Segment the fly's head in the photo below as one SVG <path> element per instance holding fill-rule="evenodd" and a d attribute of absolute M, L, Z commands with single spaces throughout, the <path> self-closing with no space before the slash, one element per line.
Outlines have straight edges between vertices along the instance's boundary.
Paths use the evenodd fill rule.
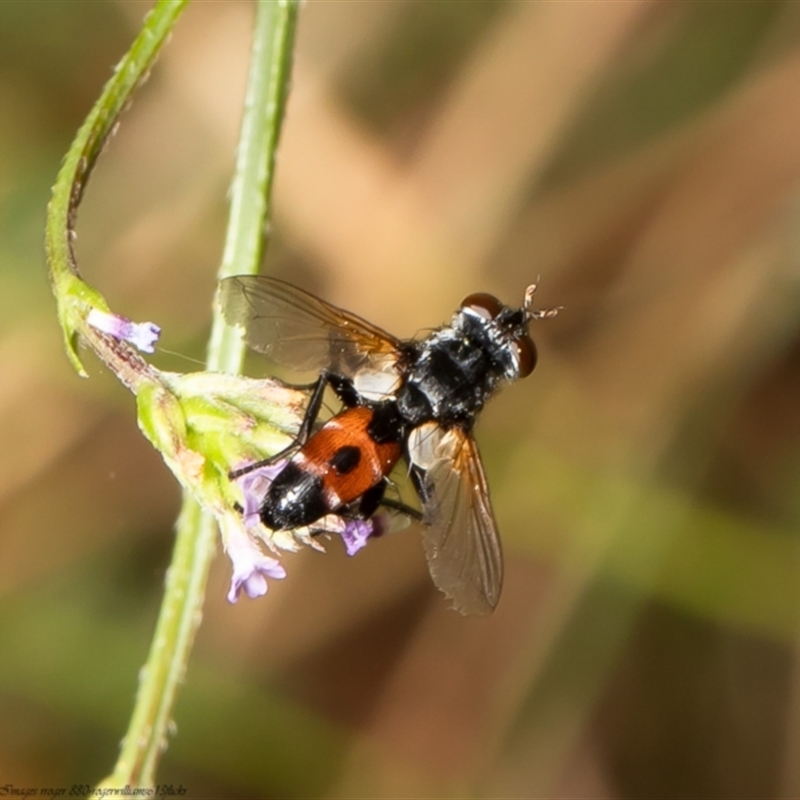
<path fill-rule="evenodd" d="M 537 284 L 535 283 L 526 288 L 522 308 L 513 308 L 505 305 L 492 295 L 485 293 L 471 294 L 462 301 L 459 313 L 466 316 L 472 324 L 477 323 L 483 330 L 494 359 L 501 366 L 504 378 L 511 380 L 526 377 L 531 374 L 537 364 L 537 350 L 529 330 L 530 321 L 551 318 L 558 314 L 560 307 L 547 309 L 536 309 L 532 307 Z"/>

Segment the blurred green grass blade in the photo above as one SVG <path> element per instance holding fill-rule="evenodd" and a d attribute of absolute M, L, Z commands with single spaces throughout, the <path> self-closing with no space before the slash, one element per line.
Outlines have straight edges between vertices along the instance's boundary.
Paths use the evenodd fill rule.
<path fill-rule="evenodd" d="M 573 756 L 577 741 L 585 732 L 587 719 L 618 660 L 645 598 L 622 587 L 599 582 L 589 586 L 574 608 L 570 609 L 569 621 L 514 711 L 512 720 L 504 734 L 495 774 L 499 776 L 499 783 L 489 787 L 495 796 L 515 796 L 522 786 L 533 797 L 550 797 L 563 776 L 567 760 Z"/>
<path fill-rule="evenodd" d="M 180 705 L 180 727 L 168 751 L 172 762 L 256 796 L 266 791 L 281 796 L 320 796 L 334 778 L 349 741 L 349 734 L 264 688 L 222 674 L 204 664 L 193 664 Z M 97 610 L 105 608 L 103 600 L 92 593 L 68 593 L 68 598 L 81 598 L 75 603 L 42 590 L 6 604 L 0 616 L 0 638 L 5 644 L 0 666 L 0 692 L 22 698 L 84 725 L 90 724 L 105 730 L 113 742 L 127 713 L 129 698 L 134 688 L 130 664 L 139 662 L 147 644 L 148 632 L 143 624 L 139 631 L 119 624 L 119 617 Z M 91 776 L 72 776 L 82 782 Z M 314 769 L 309 769 L 309 759 L 313 759 Z"/>
<path fill-rule="evenodd" d="M 735 631 L 791 646 L 795 640 L 800 610 L 800 541 L 791 533 L 701 504 L 692 496 L 628 476 L 611 476 L 578 468 L 549 453 L 527 451 L 510 467 L 500 493 L 515 497 L 513 530 L 531 532 L 513 544 L 553 566 L 558 577 L 555 590 L 547 603 L 554 636 L 544 649 L 522 659 L 520 693 L 509 712 L 510 721 L 500 740 L 498 783 L 489 789 L 511 795 L 522 787 L 539 797 L 554 792 L 582 734 L 600 693 L 617 663 L 643 606 L 656 599 L 678 611 Z M 538 628 L 531 641 L 542 639 Z"/>
<path fill-rule="evenodd" d="M 609 475 L 575 467 L 554 454 L 526 448 L 513 464 L 507 464 L 506 480 L 496 482 L 498 504 L 509 508 L 511 517 L 503 529 L 509 535 L 517 531 L 514 546 L 567 570 L 590 571 L 633 590 L 650 595 L 695 616 L 785 643 L 795 641 L 800 607 L 800 540 L 792 532 L 701 504 L 691 496 L 650 483 L 639 484 L 630 476 Z"/>
<path fill-rule="evenodd" d="M 649 47 L 632 47 L 586 105 L 570 132 L 564 138 L 539 187 L 549 189 L 568 182 L 605 161 L 626 156 L 649 140 L 681 124 L 712 106 L 749 68 L 763 43 L 781 22 L 787 5 L 783 0 L 774 2 L 708 3 L 675 4 L 648 33 L 652 41 Z"/>
<path fill-rule="evenodd" d="M 322 797 L 345 761 L 351 735 L 292 703 L 281 694 L 268 692 L 259 687 L 249 685 L 200 666 L 187 682 L 177 707 L 180 729 L 168 756 L 254 792 L 266 792 L 283 797 Z M 219 741 L 224 731 L 224 741 Z"/>

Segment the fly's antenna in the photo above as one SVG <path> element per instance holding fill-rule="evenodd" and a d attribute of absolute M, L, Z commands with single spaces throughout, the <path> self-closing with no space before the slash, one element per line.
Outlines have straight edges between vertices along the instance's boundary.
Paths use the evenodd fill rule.
<path fill-rule="evenodd" d="M 528 320 L 536 320 L 554 318 L 563 308 L 563 306 L 558 306 L 546 309 L 532 309 L 532 305 L 540 280 L 540 276 L 537 276 L 536 282 L 528 286 L 525 291 L 523 305 L 523 309 Z"/>

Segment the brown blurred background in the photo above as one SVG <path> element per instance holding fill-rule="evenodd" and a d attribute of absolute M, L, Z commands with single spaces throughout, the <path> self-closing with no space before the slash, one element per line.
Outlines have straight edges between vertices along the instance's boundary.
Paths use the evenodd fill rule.
<path fill-rule="evenodd" d="M 266 268 L 405 337 L 443 322 L 467 293 L 487 290 L 512 303 L 541 274 L 540 304 L 565 306 L 557 320 L 535 324 L 541 366 L 490 404 L 477 429 L 506 552 L 506 585 L 498 611 L 489 619 L 461 619 L 430 584 L 418 535 L 411 531 L 379 541 L 351 560 L 340 545 L 284 557 L 289 576 L 259 601 L 225 602 L 229 563 L 219 556 L 160 779 L 187 787 L 189 797 L 454 797 L 711 798 L 800 796 L 800 405 L 800 5 L 792 2 L 331 2 L 304 4 L 275 190 L 275 216 Z M 177 485 L 136 428 L 132 398 L 89 356 L 92 379 L 79 380 L 64 356 L 42 260 L 44 209 L 61 157 L 150 4 L 137 2 L 45 2 L 0 2 L 0 785 L 69 787 L 98 781 L 115 762 L 160 601 L 179 501 Z M 120 313 L 161 323 L 164 348 L 202 359 L 240 113 L 253 10 L 247 2 L 202 2 L 192 5 L 94 174 L 78 225 L 81 268 Z M 187 358 L 158 353 L 157 366 L 187 371 L 200 368 Z"/>

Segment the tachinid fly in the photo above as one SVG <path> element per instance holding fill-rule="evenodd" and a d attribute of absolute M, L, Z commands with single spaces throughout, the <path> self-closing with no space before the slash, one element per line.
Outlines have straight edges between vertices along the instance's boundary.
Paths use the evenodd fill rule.
<path fill-rule="evenodd" d="M 264 467 L 272 470 L 257 511 L 262 523 L 272 530 L 291 530 L 307 526 L 313 531 L 357 532 L 362 538 L 380 532 L 379 508 L 421 519 L 425 552 L 432 579 L 462 613 L 487 613 L 496 607 L 501 591 L 503 572 L 502 553 L 484 472 L 472 430 L 480 410 L 500 385 L 531 374 L 538 356 L 529 332 L 530 321 L 554 316 L 559 309 L 532 310 L 535 284 L 527 288 L 521 309 L 504 306 L 491 294 L 468 295 L 449 322 L 420 340 L 401 340 L 362 319 L 281 280 L 260 276 L 239 276 L 220 282 L 220 301 L 226 321 L 243 329 L 246 344 L 285 367 L 319 372 L 296 442 L 280 454 L 230 474 L 233 479 Z M 385 496 L 390 472 L 403 459 L 422 506 L 422 513 Z M 329 385 L 340 399 L 344 408 L 317 428 L 316 424 L 325 389 Z"/>

